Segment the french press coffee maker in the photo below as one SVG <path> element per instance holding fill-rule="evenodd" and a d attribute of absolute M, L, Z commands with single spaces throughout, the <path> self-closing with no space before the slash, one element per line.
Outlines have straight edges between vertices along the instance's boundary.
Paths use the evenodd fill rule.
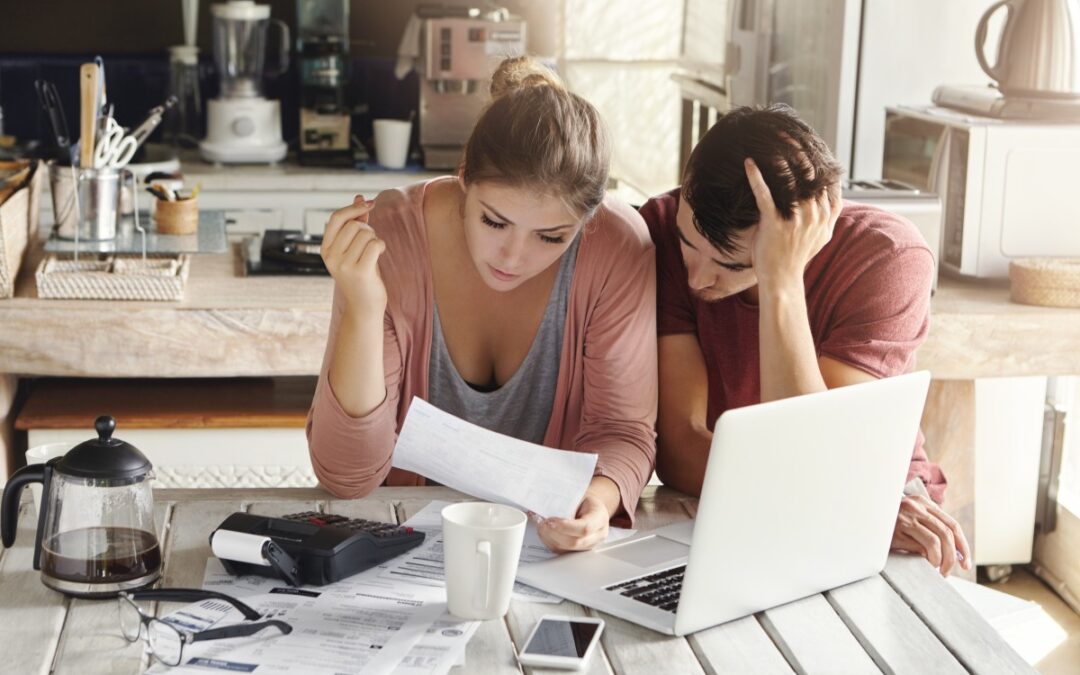
<path fill-rule="evenodd" d="M 15 540 L 21 490 L 30 482 L 40 482 L 43 486 L 32 567 L 41 570 L 43 584 L 66 594 L 82 597 L 105 597 L 150 585 L 157 580 L 161 572 L 161 552 L 153 524 L 152 464 L 135 446 L 111 437 L 117 424 L 112 417 L 103 416 L 94 421 L 98 438 L 79 444 L 62 457 L 57 457 L 44 464 L 29 465 L 14 473 L 4 488 L 0 517 L 3 547 L 11 547 Z"/>

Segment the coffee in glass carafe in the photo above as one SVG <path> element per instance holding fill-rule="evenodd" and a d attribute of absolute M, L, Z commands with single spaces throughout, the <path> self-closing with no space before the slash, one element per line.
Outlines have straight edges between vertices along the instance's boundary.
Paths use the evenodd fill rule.
<path fill-rule="evenodd" d="M 111 417 L 103 416 L 95 421 L 98 438 L 80 444 L 66 454 L 43 465 L 31 465 L 17 471 L 5 486 L 2 502 L 2 537 L 5 548 L 13 545 L 16 532 L 20 494 L 26 484 L 37 481 L 43 483 L 33 567 L 41 570 L 43 584 L 66 594 L 83 597 L 107 597 L 122 591 L 145 587 L 157 580 L 161 573 L 162 557 L 153 522 L 152 467 L 148 459 L 132 445 L 111 437 L 117 423 Z"/>

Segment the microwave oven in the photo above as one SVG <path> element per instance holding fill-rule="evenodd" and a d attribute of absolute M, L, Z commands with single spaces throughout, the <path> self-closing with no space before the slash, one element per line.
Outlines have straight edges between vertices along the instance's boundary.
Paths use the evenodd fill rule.
<path fill-rule="evenodd" d="M 883 178 L 899 181 L 940 195 L 943 213 L 940 248 L 940 269 L 965 276 L 988 278 L 1007 278 L 1009 260 L 1022 257 L 1080 257 L 1080 125 L 983 117 L 932 106 L 901 106 L 886 108 L 883 165 Z"/>

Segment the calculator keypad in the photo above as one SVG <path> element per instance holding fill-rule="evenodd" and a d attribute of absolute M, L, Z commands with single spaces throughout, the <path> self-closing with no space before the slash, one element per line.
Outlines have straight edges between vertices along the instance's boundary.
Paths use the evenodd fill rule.
<path fill-rule="evenodd" d="M 308 511 L 283 516 L 284 519 L 289 520 L 305 522 L 320 526 L 338 527 L 355 531 L 365 531 L 378 538 L 383 538 L 410 534 L 414 533 L 412 527 L 402 527 L 394 524 L 362 519 L 352 519 L 341 515 Z"/>

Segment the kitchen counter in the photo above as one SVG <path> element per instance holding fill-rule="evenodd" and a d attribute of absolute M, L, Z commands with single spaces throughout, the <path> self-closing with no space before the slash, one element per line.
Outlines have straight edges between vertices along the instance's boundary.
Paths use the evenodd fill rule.
<path fill-rule="evenodd" d="M 379 167 L 368 169 L 302 166 L 291 161 L 273 165 L 216 165 L 200 160 L 196 153 L 183 153 L 181 157 L 181 170 L 188 184 L 202 183 L 202 190 L 212 192 L 261 191 L 313 191 L 346 192 L 361 189 L 375 192 L 443 175 L 449 172 L 430 172 L 417 165 L 398 170 L 392 170 Z"/>
<path fill-rule="evenodd" d="M 43 252 L 34 250 L 24 265 L 14 298 L 0 301 L 0 373 L 97 377 L 197 377 L 311 375 L 318 373 L 326 340 L 332 296 L 332 280 L 327 277 L 243 277 L 240 259 L 235 253 L 194 257 L 185 300 L 178 303 L 39 300 L 32 273 Z M 1080 372 L 1080 310 L 1026 306 L 1008 302 L 1008 285 L 952 279 L 943 277 L 932 303 L 932 323 L 929 337 L 917 354 L 919 368 L 929 369 L 937 380 L 967 380 L 983 377 L 1072 374 Z"/>

